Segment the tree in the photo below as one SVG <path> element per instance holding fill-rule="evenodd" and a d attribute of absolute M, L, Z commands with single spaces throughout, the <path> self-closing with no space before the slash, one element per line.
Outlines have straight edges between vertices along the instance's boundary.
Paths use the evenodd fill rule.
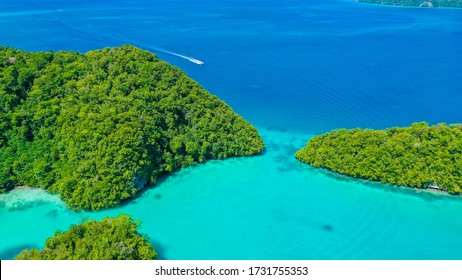
<path fill-rule="evenodd" d="M 157 253 L 149 242 L 147 236 L 141 234 L 136 230 L 140 227 L 140 222 L 136 222 L 128 215 L 122 214 L 115 218 L 105 218 L 101 221 L 88 220 L 77 225 L 72 225 L 67 232 L 56 231 L 55 235 L 47 240 L 44 249 L 40 250 L 34 249 L 28 250 L 24 250 L 15 257 L 19 260 L 150 260 L 157 259 Z"/>

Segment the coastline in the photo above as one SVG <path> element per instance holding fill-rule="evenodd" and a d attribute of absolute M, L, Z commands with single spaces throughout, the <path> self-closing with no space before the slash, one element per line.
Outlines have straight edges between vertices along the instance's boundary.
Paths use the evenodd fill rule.
<path fill-rule="evenodd" d="M 345 174 L 339 173 L 324 167 L 315 167 L 305 162 L 299 161 L 300 165 L 305 168 L 308 167 L 313 169 L 332 179 L 347 182 L 358 182 L 367 186 L 380 189 L 387 191 L 395 191 L 402 190 L 413 191 L 417 194 L 422 193 L 427 193 L 435 195 L 443 195 L 449 198 L 455 198 L 462 197 L 462 194 L 450 194 L 446 189 L 439 187 L 431 187 L 421 188 L 409 186 L 401 185 L 394 185 L 383 182 L 360 177 L 356 178 Z M 385 190 L 384 185 L 386 188 Z"/>
<path fill-rule="evenodd" d="M 15 187 L 0 195 L 0 255 L 12 254 L 21 248 L 41 245 L 57 229 L 63 230 L 87 217 L 94 219 L 126 213 L 143 222 L 143 229 L 165 259 L 295 259 L 304 260 L 353 259 L 357 260 L 462 259 L 461 218 L 462 198 L 436 189 L 424 188 L 434 181 L 430 178 L 419 188 L 405 187 L 356 178 L 302 164 L 292 156 L 309 139 L 337 127 L 367 127 L 384 128 L 393 125 L 405 125 L 417 119 L 450 123 L 461 120 L 457 91 L 462 87 L 462 74 L 455 70 L 459 69 L 457 47 L 462 41 L 456 36 L 462 31 L 460 11 L 439 7 L 438 11 L 408 6 L 375 5 L 351 0 L 299 2 L 269 1 L 247 5 L 230 1 L 193 4 L 187 1 L 158 1 L 120 2 L 116 7 L 108 1 L 84 2 L 53 0 L 26 6 L 16 2 L 4 3 L 5 11 L 40 10 L 54 4 L 64 11 L 42 16 L 19 15 L 2 17 L 5 31 L 3 43 L 31 50 L 69 49 L 84 52 L 94 49 L 133 42 L 143 48 L 159 54 L 159 58 L 184 70 L 256 127 L 268 147 L 259 156 L 210 161 L 160 176 L 133 196 L 108 209 L 92 211 L 70 209 L 47 189 L 33 181 L 15 182 Z M 199 59 L 206 65 L 198 65 L 184 58 L 154 50 L 159 47 Z M 11 209 L 3 204 L 10 199 L 18 202 Z M 140 141 L 119 141 L 126 148 Z M 35 194 L 43 201 L 27 202 Z M 126 98 L 114 99 L 113 108 Z M 124 85 L 124 79 L 117 79 L 114 84 Z M 37 172 L 42 170 L 40 164 L 35 164 Z M 145 115 L 136 110 L 133 116 Z M 158 78 L 150 72 L 147 78 Z M 114 149 L 118 156 L 122 149 Z M 430 71 L 437 65 L 439 71 Z M 444 182 L 434 178 L 441 186 Z"/>
<path fill-rule="evenodd" d="M 236 259 L 257 258 L 276 259 L 305 258 L 344 259 L 423 258 L 460 258 L 460 250 L 448 255 L 446 248 L 462 248 L 462 241 L 446 238 L 431 244 L 430 248 L 420 249 L 419 245 L 430 241 L 431 236 L 418 234 L 420 227 L 438 225 L 442 214 L 452 223 L 433 227 L 442 234 L 454 232 L 462 222 L 452 222 L 457 218 L 462 200 L 450 196 L 407 188 L 385 187 L 380 183 L 367 181 L 353 180 L 349 183 L 327 178 L 320 169 L 309 169 L 291 156 L 298 146 L 306 142 L 305 135 L 263 130 L 262 135 L 268 144 L 266 154 L 257 157 L 237 158 L 223 161 L 217 160 L 191 168 L 183 169 L 162 181 L 157 187 L 149 188 L 137 199 L 122 206 L 96 212 L 74 212 L 52 203 L 46 203 L 30 208 L 9 212 L 9 208 L 3 208 L 5 230 L 0 243 L 0 253 L 24 244 L 39 246 L 57 229 L 66 230 L 70 224 L 77 224 L 86 216 L 94 219 L 126 213 L 143 222 L 143 232 L 150 236 L 163 259 Z M 367 227 L 369 233 L 366 238 L 351 228 L 352 224 Z M 383 249 L 383 237 L 392 234 L 397 237 L 387 247 Z M 300 240 L 301 244 L 288 243 L 287 239 Z M 275 235 L 268 235 L 268 225 L 275 231 Z M 312 240 L 322 240 L 319 245 L 313 244 Z M 242 236 L 243 240 L 236 240 L 235 236 Z M 339 255 L 339 251 L 353 253 Z M 397 228 L 402 230 L 397 234 L 393 231 Z M 303 250 L 299 248 L 314 248 L 311 250 Z M 201 240 L 211 240 L 204 244 Z M 45 197 L 50 196 L 43 191 Z"/>
<path fill-rule="evenodd" d="M 404 5 L 389 3 L 380 3 L 374 2 L 370 2 L 358 0 L 355 0 L 353 1 L 360 4 L 369 5 L 381 6 L 390 7 L 409 8 L 412 9 L 457 9 L 462 9 L 462 7 L 441 6 L 426 6 L 408 5 Z"/>

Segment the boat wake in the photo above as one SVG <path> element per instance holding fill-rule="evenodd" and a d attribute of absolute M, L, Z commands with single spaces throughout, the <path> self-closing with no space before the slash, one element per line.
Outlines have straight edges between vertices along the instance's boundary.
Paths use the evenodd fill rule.
<path fill-rule="evenodd" d="M 191 62 L 199 65 L 203 65 L 204 63 L 204 62 L 195 58 L 187 56 L 172 52 L 161 49 L 156 48 L 153 50 L 160 52 L 170 55 L 171 55 L 185 59 Z"/>
<path fill-rule="evenodd" d="M 117 40 L 122 43 L 127 44 L 132 44 L 136 46 L 150 51 L 156 53 L 160 52 L 169 55 L 175 56 L 189 61 L 196 64 L 201 65 L 205 64 L 206 63 L 202 61 L 193 57 L 188 56 L 169 51 L 161 48 L 149 46 L 149 45 L 132 42 L 123 41 L 121 40 Z"/>
<path fill-rule="evenodd" d="M 201 65 L 205 64 L 204 62 L 198 59 L 188 56 L 169 51 L 158 47 L 155 47 L 144 44 L 142 44 L 134 42 L 120 41 L 121 42 L 125 44 L 132 44 L 138 47 L 151 51 L 155 53 L 159 52 L 162 53 L 169 55 L 175 56 L 180 58 L 185 59 L 191 62 L 196 64 Z"/>

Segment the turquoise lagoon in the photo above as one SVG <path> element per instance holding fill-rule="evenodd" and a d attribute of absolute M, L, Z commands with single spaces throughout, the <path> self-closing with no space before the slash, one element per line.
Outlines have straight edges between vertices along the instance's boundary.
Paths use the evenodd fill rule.
<path fill-rule="evenodd" d="M 107 1 L 20 0 L 0 2 L 0 43 L 32 51 L 70 49 L 84 52 L 91 49 L 130 43 L 158 53 L 161 58 L 183 69 L 212 93 L 217 95 L 258 128 L 266 144 L 265 153 L 255 157 L 213 161 L 182 170 L 165 178 L 120 207 L 98 212 L 70 211 L 58 197 L 37 189 L 19 188 L 0 196 L 0 259 L 9 259 L 25 248 L 40 248 L 56 229 L 64 230 L 88 216 L 95 219 L 126 213 L 142 221 L 142 232 L 148 234 L 163 259 L 462 259 L 462 198 L 436 193 L 355 180 L 310 167 L 296 161 L 293 155 L 311 136 L 340 127 L 366 127 L 379 128 L 408 125 L 415 121 L 462 123 L 461 99 L 462 85 L 462 10 L 401 8 L 362 4 L 347 0 L 251 1 Z M 204 61 L 205 65 L 198 65 L 180 56 L 192 57 Z"/>
<path fill-rule="evenodd" d="M 462 222 L 460 218 L 462 198 L 440 194 L 359 181 L 317 170 L 300 163 L 292 157 L 296 149 L 305 143 L 305 135 L 262 130 L 262 135 L 267 144 L 267 150 L 262 156 L 215 161 L 182 170 L 166 178 L 155 187 L 147 189 L 140 196 L 120 207 L 99 212 L 72 212 L 57 197 L 37 189 L 17 189 L 7 194 L 0 195 L 0 259 L 10 258 L 24 248 L 43 246 L 44 240 L 58 228 L 65 230 L 70 224 L 80 222 L 84 217 L 99 218 L 126 213 L 142 221 L 142 232 L 148 234 L 163 259 L 457 259 L 461 258 L 462 238 Z"/>

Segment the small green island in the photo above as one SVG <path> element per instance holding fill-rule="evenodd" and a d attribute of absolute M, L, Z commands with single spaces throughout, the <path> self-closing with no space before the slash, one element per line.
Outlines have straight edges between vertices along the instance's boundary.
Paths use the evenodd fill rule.
<path fill-rule="evenodd" d="M 121 47 L 90 51 L 84 54 L 72 51 L 27 52 L 7 47 L 0 47 L 0 192 L 5 192 L 17 186 L 39 187 L 60 195 L 70 208 L 97 210 L 115 206 L 134 195 L 147 184 L 156 182 L 161 175 L 211 159 L 222 159 L 230 157 L 256 155 L 264 149 L 264 144 L 256 129 L 216 96 L 210 94 L 178 68 L 158 59 L 156 55 L 128 44 Z"/>
<path fill-rule="evenodd" d="M 443 7 L 462 8 L 462 0 L 357 0 L 360 2 L 379 4 L 391 5 L 402 6 L 429 7 Z"/>
<path fill-rule="evenodd" d="M 157 253 L 153 248 L 147 237 L 137 232 L 141 222 L 137 222 L 127 215 L 122 214 L 115 218 L 105 218 L 101 221 L 90 220 L 77 225 L 72 225 L 68 231 L 63 232 L 58 230 L 53 237 L 47 239 L 45 248 L 41 250 L 34 249 L 28 250 L 24 250 L 16 256 L 16 260 L 154 260 L 158 257 Z"/>
<path fill-rule="evenodd" d="M 432 188 L 446 191 L 451 194 L 462 194 L 462 124 L 456 124 L 449 125 L 441 124 L 429 126 L 426 122 L 412 124 L 406 128 L 391 128 L 383 130 L 359 129 L 340 129 L 315 137 L 308 141 L 307 145 L 295 154 L 297 159 L 314 167 L 321 168 L 356 178 L 360 178 L 395 185 L 419 188 Z"/>

